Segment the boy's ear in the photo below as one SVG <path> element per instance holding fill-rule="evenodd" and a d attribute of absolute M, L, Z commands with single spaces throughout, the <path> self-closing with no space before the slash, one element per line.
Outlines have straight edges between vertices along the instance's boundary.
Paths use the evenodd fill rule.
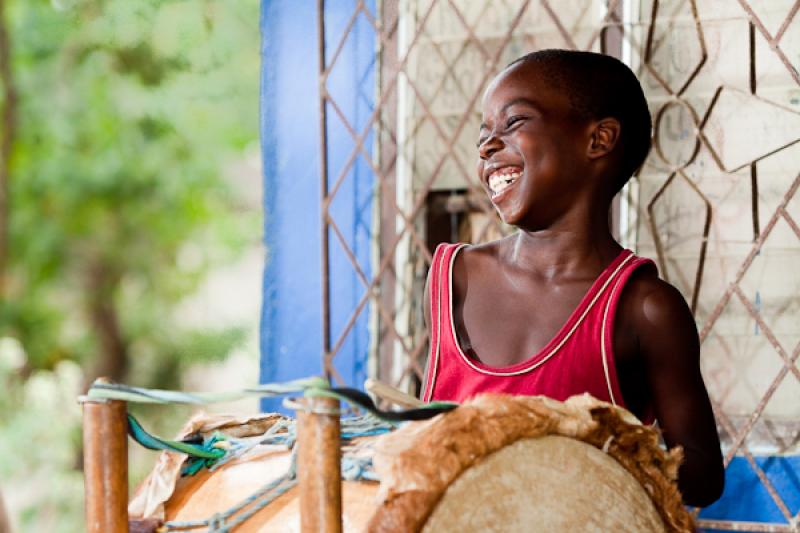
<path fill-rule="evenodd" d="M 621 124 L 617 119 L 609 117 L 601 120 L 596 123 L 591 133 L 589 146 L 587 152 L 587 156 L 591 159 L 599 158 L 611 152 L 619 141 L 621 130 Z"/>

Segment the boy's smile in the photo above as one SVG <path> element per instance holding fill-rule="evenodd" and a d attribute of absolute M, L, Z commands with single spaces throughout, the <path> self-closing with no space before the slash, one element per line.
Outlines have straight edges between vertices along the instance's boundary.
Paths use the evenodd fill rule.
<path fill-rule="evenodd" d="M 483 100 L 483 123 L 480 128 L 478 174 L 492 202 L 505 222 L 533 230 L 545 226 L 567 207 L 571 196 L 576 192 L 576 177 L 583 175 L 578 150 L 584 144 L 584 126 L 576 121 L 567 97 L 553 90 L 533 65 L 514 65 L 499 75 L 488 87 Z"/>
<path fill-rule="evenodd" d="M 515 183 L 518 178 L 522 175 L 523 169 L 517 166 L 510 165 L 506 166 L 490 167 L 485 171 L 488 175 L 487 183 L 493 200 L 500 201 L 499 196 Z"/>

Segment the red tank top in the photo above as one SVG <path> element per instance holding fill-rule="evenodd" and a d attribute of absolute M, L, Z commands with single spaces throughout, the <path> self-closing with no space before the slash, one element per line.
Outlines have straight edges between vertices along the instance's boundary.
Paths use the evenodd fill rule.
<path fill-rule="evenodd" d="M 431 314 L 430 350 L 427 375 L 423 397 L 424 401 L 445 400 L 461 402 L 479 393 L 490 392 L 524 395 L 543 395 L 562 401 L 573 395 L 587 392 L 599 399 L 625 407 L 617 378 L 613 349 L 614 318 L 622 289 L 635 270 L 644 265 L 654 265 L 651 260 L 636 257 L 630 250 L 623 250 L 599 276 L 560 330 L 539 352 L 524 362 L 503 368 L 490 367 L 466 356 L 457 342 L 452 315 L 452 271 L 456 254 L 466 245 L 462 244 L 442 244 L 437 247 L 431 266 L 433 270 L 429 283 Z M 648 409 L 646 418 L 651 418 L 652 409 Z"/>

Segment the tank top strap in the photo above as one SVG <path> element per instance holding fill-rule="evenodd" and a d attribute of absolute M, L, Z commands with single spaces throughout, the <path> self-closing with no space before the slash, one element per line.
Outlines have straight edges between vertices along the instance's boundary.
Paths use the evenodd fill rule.
<path fill-rule="evenodd" d="M 430 401 L 432 395 L 439 366 L 442 338 L 442 324 L 448 311 L 445 307 L 449 302 L 448 287 L 450 261 L 454 252 L 465 244 L 440 243 L 436 248 L 431 263 L 428 289 L 429 293 L 429 315 L 430 319 L 429 332 L 429 354 L 426 366 L 425 388 L 422 397 L 423 401 Z"/>
<path fill-rule="evenodd" d="M 634 273 L 641 268 L 648 267 L 657 268 L 654 262 L 650 259 L 633 256 L 631 260 L 618 272 L 611 284 L 611 290 L 607 292 L 597 311 L 602 313 L 600 330 L 601 334 L 600 343 L 602 363 L 609 395 L 611 402 L 616 405 L 623 404 L 615 363 L 613 347 L 613 337 L 616 314 L 624 288 Z M 654 414 L 651 405 L 643 422 L 651 424 L 654 420 Z"/>

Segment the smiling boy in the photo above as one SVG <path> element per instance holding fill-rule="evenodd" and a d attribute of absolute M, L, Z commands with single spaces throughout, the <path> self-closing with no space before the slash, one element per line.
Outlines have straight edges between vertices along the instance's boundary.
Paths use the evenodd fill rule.
<path fill-rule="evenodd" d="M 679 472 L 679 486 L 687 504 L 705 506 L 721 496 L 724 474 L 714 418 L 699 366 L 699 341 L 693 318 L 680 292 L 660 278 L 653 263 L 621 248 L 608 229 L 611 200 L 643 162 L 650 148 L 651 119 L 639 82 L 627 66 L 612 57 L 586 52 L 543 50 L 517 59 L 495 78 L 484 93 L 477 173 L 499 216 L 518 231 L 503 239 L 481 245 L 439 245 L 434 256 L 425 293 L 425 314 L 432 340 L 423 396 L 425 400 L 464 400 L 480 392 L 544 395 L 560 400 L 585 392 L 627 408 L 645 422 L 657 421 L 668 446 L 682 445 L 685 458 Z"/>

